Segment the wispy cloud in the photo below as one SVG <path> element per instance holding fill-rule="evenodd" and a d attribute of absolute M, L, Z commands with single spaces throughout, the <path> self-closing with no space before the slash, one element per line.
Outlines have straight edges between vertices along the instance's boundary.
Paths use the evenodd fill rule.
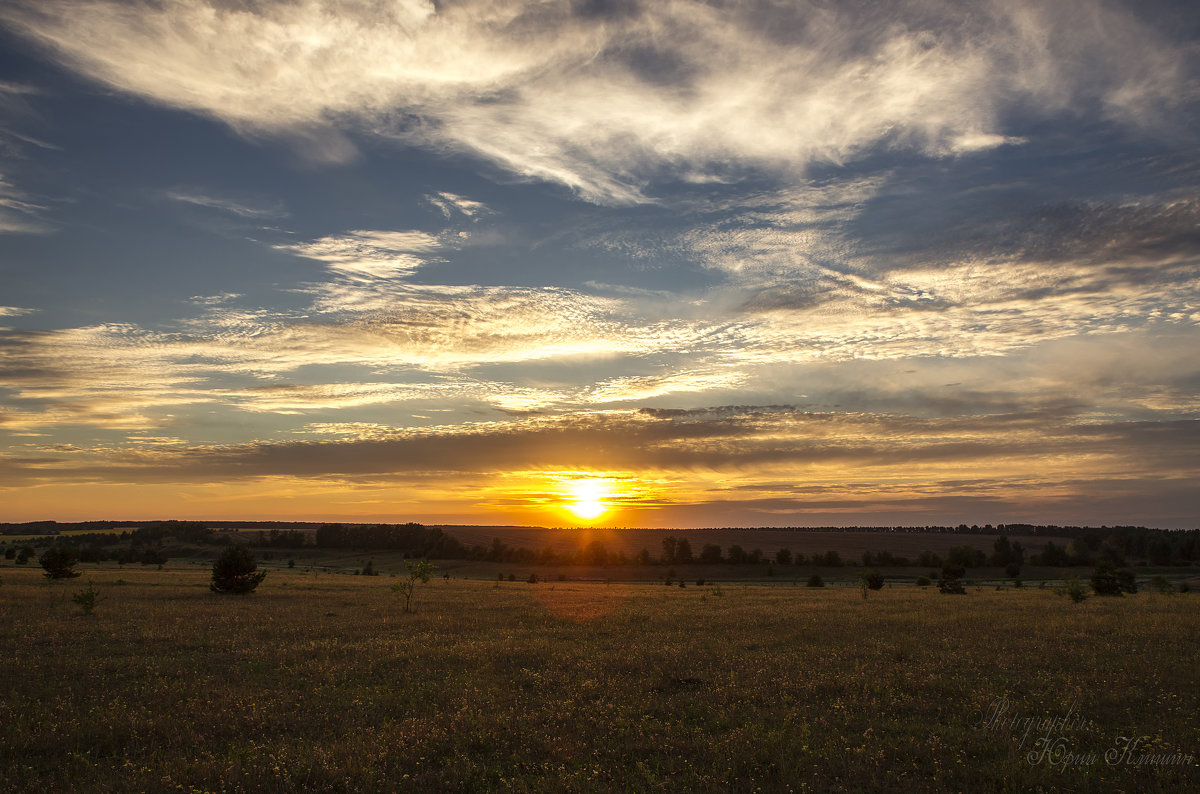
<path fill-rule="evenodd" d="M 226 212 L 246 219 L 270 219 L 286 217 L 287 213 L 280 202 L 258 203 L 215 196 L 199 190 L 178 188 L 167 192 L 167 197 L 172 200 Z"/>
<path fill-rule="evenodd" d="M 49 232 L 51 227 L 41 219 L 41 213 L 47 209 L 46 205 L 38 203 L 27 193 L 17 187 L 0 173 L 0 233 L 30 233 L 35 234 Z"/>
<path fill-rule="evenodd" d="M 205 0 L 132 4 L 104 0 L 18 0 L 0 10 L 0 22 L 57 53 L 64 63 L 104 83 L 164 104 L 210 115 L 246 132 L 306 140 L 325 157 L 352 157 L 353 147 L 340 131 L 349 129 L 476 155 L 520 176 L 560 183 L 597 202 L 640 202 L 645 184 L 663 176 L 693 181 L 722 180 L 741 168 L 765 165 L 798 173 L 814 162 L 846 162 L 881 146 L 908 149 L 940 158 L 1021 142 L 1003 126 L 1009 114 L 1094 113 L 1134 125 L 1154 125 L 1195 93 L 1188 46 L 1130 4 L 1068 0 L 1050 5 L 1033 2 L 908 2 L 876 5 L 754 2 L 581 4 L 565 2 L 355 2 L 338 4 L 336 19 L 319 0 L 226 5 Z"/>
<path fill-rule="evenodd" d="M 489 214 L 493 211 L 483 203 L 448 192 L 440 192 L 426 197 L 428 202 L 439 209 L 447 220 L 452 219 L 456 213 L 476 221 L 483 215 Z"/>

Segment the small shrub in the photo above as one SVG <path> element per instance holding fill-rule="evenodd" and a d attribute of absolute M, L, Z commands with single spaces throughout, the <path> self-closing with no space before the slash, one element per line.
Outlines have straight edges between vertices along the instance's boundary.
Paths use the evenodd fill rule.
<path fill-rule="evenodd" d="M 24 546 L 18 551 L 15 558 L 15 563 L 19 565 L 23 565 L 27 564 L 29 560 L 35 556 L 34 548 L 28 546 Z"/>
<path fill-rule="evenodd" d="M 1018 577 L 1022 566 L 1018 563 L 1014 562 L 1008 564 L 1005 568 L 1006 576 L 1011 579 Z"/>
<path fill-rule="evenodd" d="M 1191 592 L 1191 584 L 1187 581 L 1181 581 L 1178 587 L 1178 592 L 1185 594 Z"/>
<path fill-rule="evenodd" d="M 213 564 L 210 588 L 215 593 L 249 594 L 254 591 L 266 576 L 266 572 L 257 571 L 257 564 L 249 548 L 243 545 L 233 545 L 227 547 Z"/>
<path fill-rule="evenodd" d="M 699 586 L 704 586 L 705 582 L 705 578 L 701 577 L 697 579 L 696 585 Z"/>
<path fill-rule="evenodd" d="M 918 576 L 915 581 L 916 586 L 923 587 L 928 587 L 931 583 L 930 578 L 923 576 Z"/>
<path fill-rule="evenodd" d="M 97 605 L 104 599 L 94 587 L 91 581 L 89 580 L 87 589 L 76 593 L 72 597 L 72 601 L 80 607 L 84 615 L 92 615 Z"/>
<path fill-rule="evenodd" d="M 876 570 L 871 570 L 862 577 L 867 587 L 872 590 L 879 590 L 883 588 L 884 584 L 884 577 Z"/>
<path fill-rule="evenodd" d="M 1064 588 L 1061 592 L 1069 597 L 1075 603 L 1080 603 L 1088 597 L 1086 590 L 1083 585 L 1077 577 L 1072 576 L 1067 581 Z"/>
<path fill-rule="evenodd" d="M 531 572 L 527 580 L 528 583 L 533 584 L 540 582 L 540 576 L 535 572 Z"/>
<path fill-rule="evenodd" d="M 1023 581 L 1019 578 L 1015 578 L 1013 581 L 1013 587 L 1018 589 L 1023 587 Z"/>
<path fill-rule="evenodd" d="M 1174 594 L 1174 589 L 1168 579 L 1163 574 L 1157 574 L 1150 578 L 1150 585 L 1153 590 L 1159 593 L 1166 594 Z"/>
<path fill-rule="evenodd" d="M 939 581 L 939 592 L 943 594 L 967 594 L 962 580 L 956 577 L 943 576 Z"/>
<path fill-rule="evenodd" d="M 715 583 L 711 594 L 715 597 L 723 597 L 724 593 L 719 583 Z"/>
<path fill-rule="evenodd" d="M 810 587 L 817 588 L 824 587 L 825 584 L 821 576 L 817 574 L 812 574 L 807 581 L 807 586 Z"/>

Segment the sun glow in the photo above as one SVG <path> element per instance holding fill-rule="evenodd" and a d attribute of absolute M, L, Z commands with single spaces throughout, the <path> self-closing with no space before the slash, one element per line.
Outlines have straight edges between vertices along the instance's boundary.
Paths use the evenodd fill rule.
<path fill-rule="evenodd" d="M 604 515 L 609 509 L 604 500 L 611 495 L 611 487 L 609 481 L 602 479 L 581 479 L 566 483 L 568 499 L 563 506 L 572 514 L 585 521 L 592 521 Z"/>

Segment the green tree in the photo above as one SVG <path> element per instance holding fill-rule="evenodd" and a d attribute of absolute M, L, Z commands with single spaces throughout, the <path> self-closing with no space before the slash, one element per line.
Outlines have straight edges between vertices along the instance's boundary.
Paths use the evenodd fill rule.
<path fill-rule="evenodd" d="M 73 569 L 79 558 L 73 550 L 63 546 L 53 546 L 45 552 L 39 559 L 39 563 L 45 570 L 45 578 L 54 580 L 78 577 L 81 574 Z"/>
<path fill-rule="evenodd" d="M 1090 579 L 1090 584 L 1097 595 L 1121 596 L 1124 592 L 1136 593 L 1136 584 L 1133 573 L 1127 569 L 1118 569 L 1108 560 L 1102 560 L 1095 568 Z"/>
<path fill-rule="evenodd" d="M 226 548 L 213 564 L 210 588 L 215 593 L 226 593 L 247 594 L 253 592 L 266 576 L 266 572 L 257 571 L 257 563 L 249 548 L 243 545 L 233 545 Z"/>
<path fill-rule="evenodd" d="M 405 599 L 404 611 L 408 613 L 412 612 L 412 600 L 417 582 L 427 583 L 437 568 L 427 560 L 405 560 L 405 566 L 407 574 L 405 578 L 401 578 L 391 585 L 392 591 L 403 595 Z"/>
<path fill-rule="evenodd" d="M 94 611 L 97 605 L 104 599 L 94 587 L 93 583 L 89 580 L 87 589 L 73 594 L 72 601 L 80 607 L 84 615 L 91 615 Z"/>

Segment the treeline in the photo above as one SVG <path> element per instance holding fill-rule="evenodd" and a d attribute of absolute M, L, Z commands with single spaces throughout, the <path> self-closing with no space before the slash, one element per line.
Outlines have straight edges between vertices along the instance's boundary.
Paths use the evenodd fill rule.
<path fill-rule="evenodd" d="M 952 547 L 943 556 L 927 550 L 914 557 L 898 556 L 886 550 L 864 552 L 859 560 L 847 561 L 835 550 L 807 555 L 782 548 L 769 555 L 759 548 L 747 549 L 737 543 L 724 547 L 711 543 L 694 550 L 687 535 L 667 535 L 656 553 L 644 548 L 630 557 L 624 550 L 611 551 L 597 540 L 570 551 L 509 546 L 497 537 L 490 546 L 467 546 L 443 529 L 419 524 L 321 524 L 314 531 L 289 528 L 282 522 L 256 522 L 268 526 L 247 538 L 245 532 L 215 532 L 203 522 L 168 521 L 146 523 L 131 530 L 70 535 L 48 533 L 26 544 L 39 546 L 60 545 L 75 549 L 81 561 L 165 562 L 167 554 L 180 546 L 229 543 L 246 538 L 254 545 L 274 549 L 315 548 L 401 551 L 407 557 L 556 565 L 768 564 L 831 567 L 860 563 L 869 567 L 915 566 L 934 569 L 949 565 L 966 568 L 1032 565 L 1060 567 L 1095 565 L 1105 560 L 1119 567 L 1139 561 L 1159 566 L 1196 564 L 1200 557 L 1200 530 L 1167 531 L 1141 527 L 1081 528 L 1065 546 L 1049 541 L 1036 553 L 1000 534 L 989 553 L 968 545 Z M 10 560 L 19 552 L 11 545 L 4 553 Z M 1035 529 L 1026 525 L 1015 525 L 1027 536 Z M 1056 527 L 1061 536 L 1070 536 L 1069 528 Z M 92 522 L 99 529 L 106 528 L 106 522 Z M 856 531 L 864 528 L 846 528 L 839 531 Z"/>

